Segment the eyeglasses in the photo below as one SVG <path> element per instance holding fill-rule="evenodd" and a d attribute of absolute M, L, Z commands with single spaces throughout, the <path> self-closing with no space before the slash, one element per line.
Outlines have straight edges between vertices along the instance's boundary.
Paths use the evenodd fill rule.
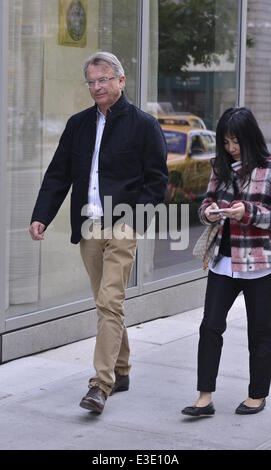
<path fill-rule="evenodd" d="M 90 80 L 86 82 L 86 86 L 88 86 L 90 88 L 94 88 L 97 81 L 100 86 L 107 86 L 109 83 L 109 81 L 115 79 L 119 77 L 114 76 L 112 77 L 102 77 L 96 80 Z"/>

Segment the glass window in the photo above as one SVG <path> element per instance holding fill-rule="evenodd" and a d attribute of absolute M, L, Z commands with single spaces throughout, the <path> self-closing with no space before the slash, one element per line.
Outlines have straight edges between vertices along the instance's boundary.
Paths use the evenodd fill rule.
<path fill-rule="evenodd" d="M 267 142 L 270 152 L 271 150 L 271 90 L 270 85 L 271 65 L 270 56 L 271 38 L 270 34 L 271 16 L 271 2 L 267 2 L 263 0 L 248 0 L 247 33 L 246 75 L 245 80 L 245 105 L 251 109 L 255 116 Z"/>
<path fill-rule="evenodd" d="M 217 121 L 224 110 L 236 103 L 238 19 L 239 0 L 202 0 L 198 2 L 191 0 L 150 0 L 149 73 L 147 108 L 149 112 L 158 117 L 168 143 L 168 159 L 169 179 L 167 195 L 167 209 L 172 203 L 180 208 L 182 204 L 189 204 L 189 230 L 190 240 L 189 247 L 184 250 L 172 250 L 169 236 L 163 238 L 156 235 L 155 243 L 148 240 L 145 245 L 145 282 L 161 279 L 177 274 L 188 272 L 201 267 L 201 263 L 192 254 L 194 244 L 202 230 L 198 220 L 197 211 L 205 193 L 210 173 L 210 159 L 215 153 L 215 129 Z M 177 227 L 180 232 L 184 227 L 180 216 L 177 217 Z"/>
<path fill-rule="evenodd" d="M 82 66 L 86 58 L 97 50 L 113 51 L 121 60 L 126 70 L 127 80 L 126 95 L 134 103 L 137 99 L 137 78 L 138 0 L 9 0 L 9 40 L 8 141 L 7 175 L 9 186 L 9 225 L 8 229 L 9 255 L 9 317 L 63 304 L 90 297 L 89 281 L 79 254 L 79 246 L 70 245 L 69 202 L 68 196 L 54 221 L 48 228 L 43 242 L 34 242 L 29 238 L 28 228 L 33 208 L 44 173 L 51 160 L 66 122 L 71 115 L 92 105 L 89 93 L 84 85 Z M 64 28 L 67 21 L 68 31 Z"/>
<path fill-rule="evenodd" d="M 202 135 L 202 139 L 204 143 L 204 145 L 206 152 L 210 153 L 214 153 L 215 151 L 215 135 L 210 133 L 210 134 L 203 133 Z"/>
<path fill-rule="evenodd" d="M 200 119 L 192 118 L 190 122 L 190 125 L 195 128 L 199 128 L 204 129 L 205 127 L 204 123 Z"/>

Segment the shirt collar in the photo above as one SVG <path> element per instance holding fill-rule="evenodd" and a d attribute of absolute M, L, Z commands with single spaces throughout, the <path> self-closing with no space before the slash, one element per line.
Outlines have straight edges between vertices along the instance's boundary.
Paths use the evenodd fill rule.
<path fill-rule="evenodd" d="M 122 114 L 127 112 L 128 104 L 128 102 L 123 92 L 122 93 L 122 94 L 115 104 L 113 104 L 108 110 L 107 117 L 112 115 L 114 116 L 115 115 Z M 96 110 L 97 115 L 98 113 L 98 111 L 102 114 L 100 110 L 99 111 L 98 106 L 99 105 L 95 104 Z"/>
<path fill-rule="evenodd" d="M 242 164 L 241 161 L 237 161 L 231 164 L 231 166 L 233 171 L 237 172 L 242 168 Z"/>
<path fill-rule="evenodd" d="M 106 118 L 106 117 L 100 110 L 98 106 L 97 107 L 97 117 L 101 118 L 105 120 Z"/>

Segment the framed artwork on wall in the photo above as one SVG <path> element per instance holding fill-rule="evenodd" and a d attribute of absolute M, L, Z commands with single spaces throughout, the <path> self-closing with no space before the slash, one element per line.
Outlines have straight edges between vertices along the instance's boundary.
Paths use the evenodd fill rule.
<path fill-rule="evenodd" d="M 86 47 L 87 25 L 87 0 L 59 0 L 59 44 L 64 46 L 79 47 Z"/>

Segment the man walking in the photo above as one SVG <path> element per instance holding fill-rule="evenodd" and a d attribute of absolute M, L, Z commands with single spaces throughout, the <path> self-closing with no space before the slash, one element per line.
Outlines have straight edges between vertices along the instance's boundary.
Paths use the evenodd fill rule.
<path fill-rule="evenodd" d="M 98 314 L 98 325 L 94 357 L 95 377 L 90 379 L 88 393 L 81 399 L 80 406 L 91 411 L 102 413 L 107 397 L 114 392 L 129 390 L 130 353 L 127 332 L 124 322 L 123 304 L 130 274 L 136 254 L 136 220 L 134 216 L 130 227 L 124 226 L 126 234 L 130 229 L 130 237 L 116 237 L 114 232 L 108 237 L 105 221 L 105 199 L 111 197 L 112 203 L 112 214 L 116 205 L 124 203 L 130 206 L 135 217 L 137 204 L 151 204 L 156 205 L 164 200 L 167 183 L 166 146 L 162 131 L 156 120 L 127 101 L 123 92 L 126 81 L 123 68 L 116 56 L 107 52 L 100 52 L 91 56 L 84 65 L 84 75 L 95 105 L 69 118 L 57 149 L 44 177 L 31 220 L 30 233 L 33 240 L 42 240 L 46 228 L 56 215 L 72 184 L 71 209 L 72 243 L 80 243 L 81 256 L 89 276 Z M 88 235 L 98 232 L 101 236 L 82 236 L 86 220 L 89 228 Z M 115 225 L 121 216 L 112 216 L 112 221 Z M 87 215 L 81 209 L 87 205 Z"/>

